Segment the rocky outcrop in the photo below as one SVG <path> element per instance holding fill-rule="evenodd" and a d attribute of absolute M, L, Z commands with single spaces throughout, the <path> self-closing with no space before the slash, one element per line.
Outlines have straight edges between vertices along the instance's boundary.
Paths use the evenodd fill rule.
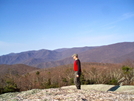
<path fill-rule="evenodd" d="M 112 91 L 111 88 L 116 87 L 113 85 L 83 85 L 81 90 L 78 90 L 74 87 L 76 86 L 68 86 L 59 88 L 43 89 L 35 89 L 27 91 L 25 91 L 18 93 L 8 93 L 0 95 L 0 101 L 134 101 L 134 86 L 123 86 L 119 87 L 116 89 Z"/>

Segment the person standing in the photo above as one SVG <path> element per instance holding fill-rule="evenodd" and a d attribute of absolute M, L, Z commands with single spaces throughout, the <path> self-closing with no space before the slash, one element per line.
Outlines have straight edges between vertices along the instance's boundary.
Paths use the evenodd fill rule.
<path fill-rule="evenodd" d="M 81 63 L 78 57 L 78 54 L 73 54 L 72 56 L 74 60 L 74 72 L 75 70 L 74 76 L 75 74 L 74 79 L 74 84 L 75 84 L 77 89 L 81 89 L 81 84 L 80 80 L 81 72 Z"/>

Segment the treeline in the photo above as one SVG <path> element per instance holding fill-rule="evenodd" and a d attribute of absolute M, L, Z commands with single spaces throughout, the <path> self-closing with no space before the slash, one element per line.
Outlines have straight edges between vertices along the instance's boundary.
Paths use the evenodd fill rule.
<path fill-rule="evenodd" d="M 72 85 L 74 84 L 73 81 L 74 76 L 73 65 L 63 65 L 65 66 L 61 66 L 53 68 L 42 69 L 35 71 L 22 75 L 14 75 L 10 73 L 2 76 L 0 76 L 0 94 L 8 92 L 21 91 L 23 91 L 33 89 L 40 89 L 55 88 L 63 86 Z M 123 64 L 113 64 L 95 63 L 82 63 L 82 68 L 81 83 L 84 84 L 107 84 L 118 85 L 123 77 L 123 81 L 125 82 L 124 85 L 134 85 L 134 66 L 133 62 L 127 62 Z"/>

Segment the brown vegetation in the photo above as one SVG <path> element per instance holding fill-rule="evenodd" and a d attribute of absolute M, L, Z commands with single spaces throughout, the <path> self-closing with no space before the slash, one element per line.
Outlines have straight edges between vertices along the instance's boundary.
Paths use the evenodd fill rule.
<path fill-rule="evenodd" d="M 74 74 L 73 69 L 73 65 L 71 64 L 69 65 L 64 65 L 56 67 L 44 69 L 41 69 L 31 72 L 21 75 L 6 74 L 4 77 L 0 78 L 0 88 L 1 92 L 0 93 L 11 91 L 21 91 L 33 89 L 37 88 L 41 89 L 46 88 L 51 88 L 65 86 L 74 84 L 73 83 Z M 119 64 L 93 63 L 82 63 L 82 71 L 81 80 L 82 84 L 111 84 L 116 85 L 120 83 L 118 82 L 123 76 L 127 80 L 126 84 L 129 85 L 134 85 L 134 66 L 133 61 L 128 61 L 123 64 Z"/>
<path fill-rule="evenodd" d="M 3 64 L 5 65 L 0 65 L 0 76 L 7 74 L 20 75 L 28 73 L 35 70 L 38 70 L 39 68 L 32 67 L 27 65 L 21 64 L 9 65 Z"/>

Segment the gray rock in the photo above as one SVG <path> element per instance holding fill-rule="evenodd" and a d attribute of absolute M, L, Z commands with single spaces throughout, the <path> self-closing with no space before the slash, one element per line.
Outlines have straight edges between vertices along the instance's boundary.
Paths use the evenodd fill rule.
<path fill-rule="evenodd" d="M 59 88 L 43 89 L 35 89 L 27 91 L 25 91 L 17 93 L 11 93 L 1 94 L 0 97 L 0 101 L 134 101 L 134 86 L 120 86 L 116 88 L 115 90 L 111 91 L 113 90 L 110 91 L 111 88 L 116 86 L 112 85 L 107 85 L 99 84 L 97 85 L 82 85 L 82 89 L 80 90 L 78 90 L 74 87 L 76 86 L 68 86 Z"/>

